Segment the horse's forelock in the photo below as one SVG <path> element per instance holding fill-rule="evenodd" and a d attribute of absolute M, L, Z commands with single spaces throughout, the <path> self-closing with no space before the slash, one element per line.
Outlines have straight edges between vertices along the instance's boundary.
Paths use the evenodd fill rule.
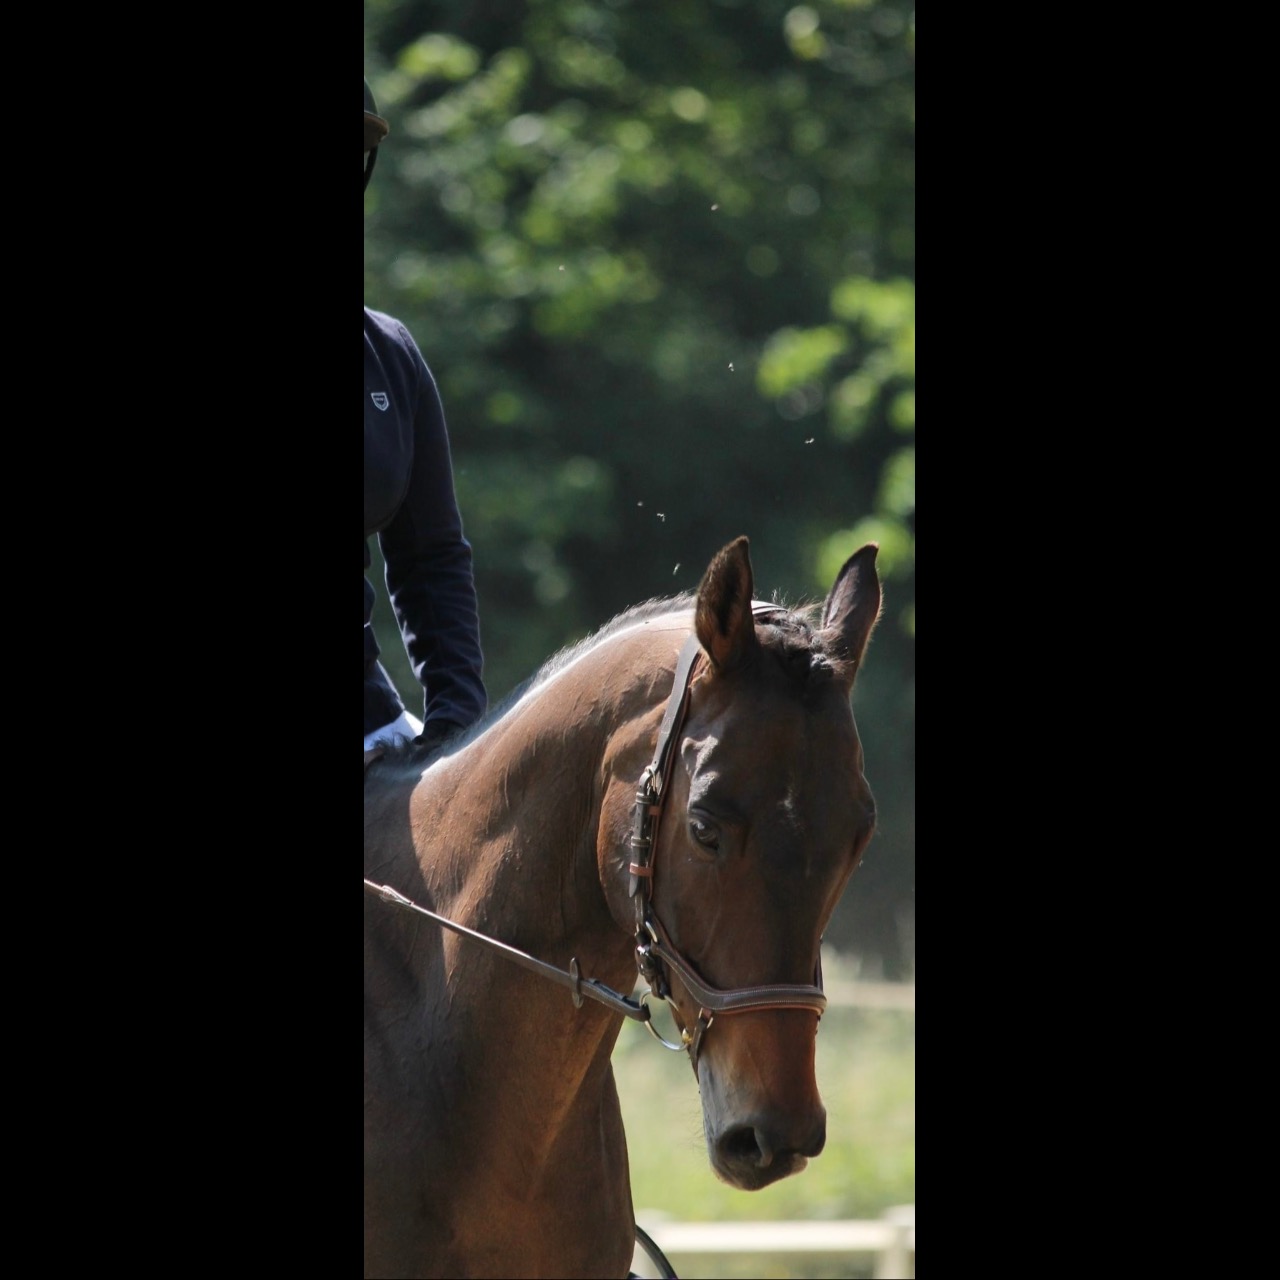
<path fill-rule="evenodd" d="M 818 627 L 821 605 L 813 603 L 792 607 L 778 605 L 779 612 L 763 618 L 760 632 L 763 649 L 774 655 L 790 678 L 799 686 L 844 678 L 844 666 L 838 654 L 828 645 Z"/>

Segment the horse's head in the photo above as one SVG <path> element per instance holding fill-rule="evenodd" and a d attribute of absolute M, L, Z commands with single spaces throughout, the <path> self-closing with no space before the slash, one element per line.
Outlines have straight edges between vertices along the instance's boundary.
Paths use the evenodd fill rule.
<path fill-rule="evenodd" d="M 783 609 L 753 617 L 753 578 L 746 538 L 739 538 L 715 556 L 699 587 L 694 624 L 703 659 L 691 682 L 687 712 L 673 748 L 653 842 L 651 908 L 666 945 L 684 960 L 662 966 L 676 1014 L 687 1030 L 698 1028 L 692 1045 L 711 1163 L 722 1180 L 753 1190 L 800 1170 L 824 1146 L 826 1118 L 815 1079 L 820 942 L 829 919 L 874 830 L 875 812 L 851 707 L 852 685 L 882 603 L 872 544 L 845 562 L 818 617 L 808 620 Z M 697 982 L 733 997 L 713 1010 Z"/>

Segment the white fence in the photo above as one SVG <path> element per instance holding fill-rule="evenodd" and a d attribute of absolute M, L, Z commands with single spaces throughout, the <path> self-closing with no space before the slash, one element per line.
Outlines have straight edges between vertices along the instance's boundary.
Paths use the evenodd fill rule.
<path fill-rule="evenodd" d="M 708 1264 L 715 1258 L 767 1255 L 776 1259 L 816 1253 L 849 1260 L 873 1256 L 875 1280 L 915 1280 L 915 1234 L 914 1205 L 891 1208 L 878 1220 L 695 1223 L 640 1219 L 639 1223 L 670 1262 L 678 1277 L 714 1275 Z M 631 1268 L 634 1274 L 647 1280 L 660 1280 L 661 1272 L 639 1245 Z"/>
<path fill-rule="evenodd" d="M 915 983 L 869 982 L 836 978 L 824 982 L 824 990 L 830 1006 L 844 1008 L 895 1009 L 915 1011 Z"/>

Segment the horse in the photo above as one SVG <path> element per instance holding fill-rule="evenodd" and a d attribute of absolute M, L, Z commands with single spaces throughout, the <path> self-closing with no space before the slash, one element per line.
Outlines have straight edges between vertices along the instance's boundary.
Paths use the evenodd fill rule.
<path fill-rule="evenodd" d="M 695 592 L 639 604 L 552 658 L 505 704 L 429 761 L 395 749 L 365 769 L 365 897 L 365 1277 L 383 1280 L 405 1277 L 627 1277 L 637 1241 L 624 1130 L 610 1057 L 625 1016 L 648 1017 L 650 996 L 668 1004 L 697 1079 L 710 1167 L 729 1185 L 751 1191 L 798 1172 L 824 1147 L 826 1116 L 815 1080 L 815 1042 L 821 1010 L 821 936 L 875 829 L 875 808 L 852 710 L 852 687 L 882 605 L 874 542 L 844 562 L 823 604 L 793 608 L 756 601 L 748 538 L 739 537 L 714 554 Z M 619 993 L 638 990 L 638 976 L 650 985 L 639 1005 Z"/>

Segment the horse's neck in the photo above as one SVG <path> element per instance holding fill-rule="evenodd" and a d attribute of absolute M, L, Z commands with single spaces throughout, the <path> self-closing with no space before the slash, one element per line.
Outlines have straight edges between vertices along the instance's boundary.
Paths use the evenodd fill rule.
<path fill-rule="evenodd" d="M 682 634 L 673 633 L 586 653 L 527 693 L 515 707 L 464 748 L 432 765 L 411 789 L 366 805 L 388 882 L 450 918 L 562 968 L 577 958 L 583 976 L 626 991 L 636 972 L 626 915 L 610 909 L 598 867 L 597 846 L 607 849 L 617 868 L 636 782 L 649 757 Z M 400 925 L 367 938 L 366 984 L 373 993 L 366 1012 L 376 1026 L 367 1043 L 391 1046 L 378 1069 L 400 1070 L 402 1062 L 429 1061 L 430 1096 L 424 1104 L 426 1202 L 447 1220 L 449 1237 L 487 1239 L 493 1182 L 519 1189 L 522 1240 L 543 1221 L 559 1221 L 586 1202 L 608 1211 L 608 1220 L 630 1220 L 625 1145 L 609 1059 L 623 1019 L 589 1000 L 576 1009 L 567 991 L 469 939 L 430 925 Z M 546 1244 L 550 1257 L 564 1242 Z"/>
<path fill-rule="evenodd" d="M 617 665 L 601 655 L 587 655 L 574 671 L 561 673 L 527 694 L 515 708 L 459 753 L 433 764 L 413 793 L 411 812 L 421 874 L 443 902 L 475 917 L 477 928 L 499 930 L 512 945 L 546 945 L 582 929 L 597 930 L 605 923 L 605 904 L 596 863 L 601 767 L 611 740 L 652 697 L 637 687 L 633 671 L 610 678 Z"/>

